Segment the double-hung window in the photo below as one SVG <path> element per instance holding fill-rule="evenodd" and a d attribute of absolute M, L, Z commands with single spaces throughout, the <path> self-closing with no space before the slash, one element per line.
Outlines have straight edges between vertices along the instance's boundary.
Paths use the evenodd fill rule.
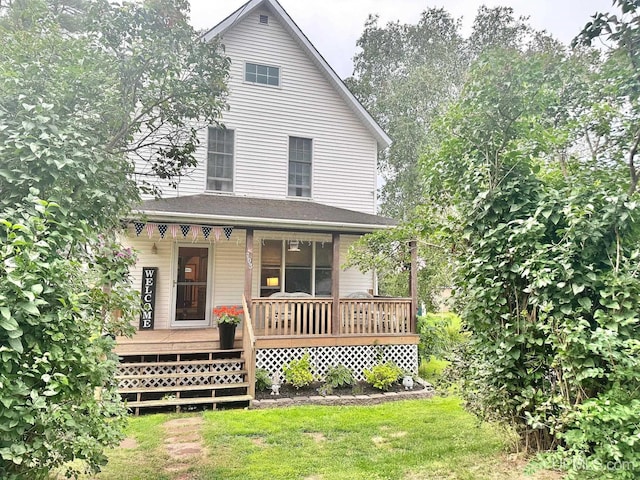
<path fill-rule="evenodd" d="M 248 82 L 273 86 L 280 86 L 280 71 L 279 67 L 269 66 L 251 63 L 245 63 L 245 81 Z"/>
<path fill-rule="evenodd" d="M 306 197 L 311 197 L 311 177 L 312 155 L 312 140 L 310 139 L 295 137 L 289 137 L 289 160 L 288 193 L 289 196 Z"/>
<path fill-rule="evenodd" d="M 213 127 L 209 127 L 208 132 L 207 178 L 207 190 L 212 191 L 233 192 L 234 135 L 234 131 L 226 129 Z"/>

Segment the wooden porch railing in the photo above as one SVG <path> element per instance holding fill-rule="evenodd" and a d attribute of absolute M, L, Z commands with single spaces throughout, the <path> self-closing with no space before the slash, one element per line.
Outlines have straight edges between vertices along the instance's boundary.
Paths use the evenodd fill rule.
<path fill-rule="evenodd" d="M 332 298 L 253 298 L 251 304 L 251 317 L 258 335 L 265 336 L 289 335 L 296 336 L 311 336 L 330 335 L 332 331 L 332 321 L 338 321 L 338 334 L 345 335 L 411 334 L 411 299 L 403 298 L 339 299 L 340 319 L 332 319 Z"/>
<path fill-rule="evenodd" d="M 256 371 L 255 360 L 256 353 L 255 350 L 255 343 L 256 343 L 252 321 L 251 317 L 245 296 L 243 295 L 242 303 L 244 312 L 243 331 L 242 341 L 245 360 L 245 368 L 247 371 L 247 380 L 248 384 L 247 393 L 253 398 L 255 398 L 255 369 Z"/>
<path fill-rule="evenodd" d="M 411 316 L 411 299 L 386 299 L 376 298 L 374 299 L 340 299 L 340 314 L 341 318 L 339 330 L 341 334 L 410 334 Z"/>
<path fill-rule="evenodd" d="M 331 316 L 332 298 L 317 298 L 301 299 L 297 298 L 285 299 L 256 298 L 252 300 L 251 316 L 254 320 L 256 331 L 265 336 L 282 335 L 326 335 L 331 333 L 332 320 Z"/>

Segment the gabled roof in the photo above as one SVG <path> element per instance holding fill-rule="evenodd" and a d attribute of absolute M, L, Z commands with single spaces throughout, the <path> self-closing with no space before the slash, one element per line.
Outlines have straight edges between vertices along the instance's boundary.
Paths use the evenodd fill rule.
<path fill-rule="evenodd" d="M 209 223 L 233 226 L 297 230 L 334 231 L 365 233 L 390 227 L 396 224 L 395 220 L 388 218 L 325 205 L 305 200 L 283 200 L 211 194 L 200 194 L 189 196 L 144 201 L 135 210 L 152 220 L 169 222 L 174 221 Z"/>
<path fill-rule="evenodd" d="M 335 72 L 282 7 L 276 0 L 250 0 L 217 25 L 204 34 L 204 40 L 209 41 L 216 37 L 221 36 L 235 24 L 239 22 L 257 8 L 264 7 L 274 14 L 293 38 L 318 67 L 334 88 L 365 126 L 372 134 L 381 148 L 386 148 L 391 144 L 391 140 L 383 130 L 349 90 Z"/>

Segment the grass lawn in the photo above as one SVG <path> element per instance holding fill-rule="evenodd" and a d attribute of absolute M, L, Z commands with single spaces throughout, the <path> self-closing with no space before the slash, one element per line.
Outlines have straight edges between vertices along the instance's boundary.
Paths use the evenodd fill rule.
<path fill-rule="evenodd" d="M 505 453 L 505 433 L 486 425 L 478 425 L 474 418 L 462 410 L 457 398 L 436 398 L 429 400 L 414 400 L 388 403 L 374 406 L 340 407 L 308 406 L 262 410 L 232 410 L 180 415 L 154 415 L 132 418 L 127 433 L 135 440 L 133 448 L 119 448 L 109 453 L 110 463 L 97 478 L 102 480 L 165 479 L 169 480 L 240 479 L 295 479 L 318 480 L 343 479 L 511 479 L 520 477 L 523 463 Z M 198 428 L 203 448 L 202 456 L 179 459 L 169 457 L 165 443 L 168 436 L 177 436 L 179 432 L 168 432 L 163 425 L 168 420 L 200 416 L 204 420 Z M 552 475 L 534 478 L 558 478 Z"/>

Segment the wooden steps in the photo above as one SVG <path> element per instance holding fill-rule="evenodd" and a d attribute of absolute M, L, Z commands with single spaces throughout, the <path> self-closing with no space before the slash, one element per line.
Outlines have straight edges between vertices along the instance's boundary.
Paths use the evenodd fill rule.
<path fill-rule="evenodd" d="M 187 398 L 162 399 L 154 401 L 128 402 L 127 405 L 130 408 L 149 408 L 156 407 L 179 406 L 202 404 L 210 404 L 229 403 L 250 402 L 252 399 L 251 395 L 219 396 Z"/>
<path fill-rule="evenodd" d="M 187 385 L 173 386 L 171 387 L 172 391 L 177 392 L 211 390 L 220 390 L 227 389 L 231 386 L 228 384 L 212 384 L 210 385 Z M 119 391 L 121 394 L 126 393 L 165 393 L 167 387 L 141 387 L 137 388 L 133 387 L 131 388 L 120 388 Z M 246 388 L 250 385 L 246 382 L 241 382 L 232 384 L 232 388 Z"/>
<path fill-rule="evenodd" d="M 241 349 L 225 350 L 209 350 L 201 348 L 199 344 L 177 351 L 168 352 L 166 348 L 140 348 L 137 354 L 121 354 L 121 361 L 116 379 L 119 386 L 118 390 L 128 406 L 136 415 L 145 410 L 164 410 L 168 409 L 179 411 L 183 408 L 200 408 L 210 406 L 215 409 L 218 404 L 236 404 L 249 407 L 253 399 L 248 393 L 247 371 Z"/>

